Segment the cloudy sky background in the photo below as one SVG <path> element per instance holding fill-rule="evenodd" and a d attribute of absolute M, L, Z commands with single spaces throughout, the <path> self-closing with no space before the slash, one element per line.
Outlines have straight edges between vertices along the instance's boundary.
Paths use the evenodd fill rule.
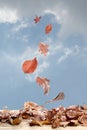
<path fill-rule="evenodd" d="M 56 107 L 60 105 L 67 106 L 75 104 L 80 105 L 87 104 L 87 57 L 87 0 L 29 0 L 0 0 L 0 109 L 7 105 L 9 109 L 20 109 L 23 105 L 25 101 L 32 101 L 37 103 L 41 105 L 47 100 L 54 98 L 62 90 L 65 94 L 65 100 L 49 104 L 45 107 L 49 108 Z M 39 64 L 37 70 L 32 74 L 24 74 L 21 67 L 24 60 L 31 59 L 35 57 L 37 57 Z M 43 89 L 36 84 L 35 79 L 36 76 L 46 77 L 46 78 L 50 79 L 50 91 L 48 95 L 43 95 Z M 49 52 L 47 56 L 41 55 L 38 51 L 38 45 L 41 41 L 49 45 Z M 45 33 L 45 26 L 51 22 L 53 29 L 51 33 L 47 35 Z M 33 20 L 36 15 L 41 16 L 41 21 L 36 25 Z"/>

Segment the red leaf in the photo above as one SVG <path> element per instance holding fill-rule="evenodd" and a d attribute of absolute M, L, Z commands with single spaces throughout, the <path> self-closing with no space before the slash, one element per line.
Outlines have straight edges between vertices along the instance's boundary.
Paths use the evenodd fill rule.
<path fill-rule="evenodd" d="M 23 66 L 22 64 L 22 69 L 24 73 L 29 73 L 29 74 L 34 72 L 36 70 L 38 63 L 36 57 L 34 59 L 30 60 L 28 60 L 24 61 Z"/>
<path fill-rule="evenodd" d="M 52 30 L 52 26 L 53 25 L 49 24 L 45 27 L 45 33 L 47 34 L 51 32 Z"/>
<path fill-rule="evenodd" d="M 34 20 L 35 22 L 36 23 L 40 22 L 41 16 L 40 17 L 36 16 Z"/>

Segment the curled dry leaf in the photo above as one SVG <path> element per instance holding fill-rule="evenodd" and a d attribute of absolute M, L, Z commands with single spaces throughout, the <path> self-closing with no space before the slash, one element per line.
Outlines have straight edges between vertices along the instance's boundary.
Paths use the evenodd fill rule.
<path fill-rule="evenodd" d="M 78 126 L 79 124 L 78 120 L 70 120 L 68 124 L 70 126 Z"/>
<path fill-rule="evenodd" d="M 42 125 L 47 125 L 51 124 L 50 120 L 46 119 L 47 120 L 41 121 Z"/>
<path fill-rule="evenodd" d="M 27 119 L 30 118 L 30 115 L 25 112 L 23 113 L 21 113 L 21 115 L 23 119 Z"/>
<path fill-rule="evenodd" d="M 69 121 L 64 121 L 66 122 L 60 122 L 60 126 L 66 127 L 67 125 L 68 127 Z"/>
<path fill-rule="evenodd" d="M 87 115 L 83 114 L 85 115 L 80 116 L 78 119 L 79 122 L 85 126 L 87 126 Z"/>
<path fill-rule="evenodd" d="M 10 113 L 11 117 L 18 117 L 20 115 L 20 111 L 18 110 L 10 110 Z"/>
<path fill-rule="evenodd" d="M 28 73 L 28 74 L 32 73 L 36 70 L 38 63 L 36 56 L 34 59 L 24 61 L 23 66 L 22 64 L 22 69 L 24 73 Z"/>
<path fill-rule="evenodd" d="M 33 102 L 28 102 L 28 101 L 24 103 L 24 109 L 29 108 L 36 108 L 34 107 L 38 106 L 38 104 Z"/>
<path fill-rule="evenodd" d="M 48 78 L 36 77 L 36 82 L 38 85 L 42 86 L 42 87 L 44 90 L 44 94 L 47 94 L 48 93 L 50 88 L 49 84 L 50 80 L 46 79 Z"/>
<path fill-rule="evenodd" d="M 50 47 L 48 45 L 43 43 L 39 43 L 39 53 L 40 51 L 42 55 L 43 53 L 46 57 L 46 55 L 48 51 L 48 47 Z"/>
<path fill-rule="evenodd" d="M 29 124 L 30 126 L 39 125 L 37 126 L 48 125 L 52 123 L 47 119 L 48 120 L 41 120 L 33 119 Z"/>
<path fill-rule="evenodd" d="M 68 119 L 76 119 L 80 116 L 81 116 L 83 112 L 81 110 L 79 106 L 73 105 L 74 106 L 69 106 L 66 110 L 66 115 Z"/>
<path fill-rule="evenodd" d="M 60 118 L 62 122 L 68 121 L 67 120 L 67 119 L 65 115 L 64 116 L 62 112 L 61 114 L 61 117 Z"/>
<path fill-rule="evenodd" d="M 60 119 L 57 118 L 57 119 L 52 122 L 52 128 L 55 128 L 60 127 Z"/>
<path fill-rule="evenodd" d="M 68 110 L 67 109 L 66 114 L 69 119 L 71 119 L 77 118 L 77 111 L 72 109 Z"/>
<path fill-rule="evenodd" d="M 84 105 L 80 107 L 82 108 L 80 109 L 87 110 L 87 105 Z"/>
<path fill-rule="evenodd" d="M 45 104 L 56 101 L 61 100 L 63 100 L 65 96 L 63 92 L 60 92 L 56 97 L 51 100 L 45 102 Z"/>
<path fill-rule="evenodd" d="M 34 120 L 34 119 L 28 124 L 31 126 L 37 125 L 38 126 L 42 126 L 41 122 L 38 120 Z"/>
<path fill-rule="evenodd" d="M 21 119 L 18 117 L 15 118 L 11 119 L 13 118 L 9 118 L 9 121 L 11 125 L 17 125 L 21 123 Z"/>

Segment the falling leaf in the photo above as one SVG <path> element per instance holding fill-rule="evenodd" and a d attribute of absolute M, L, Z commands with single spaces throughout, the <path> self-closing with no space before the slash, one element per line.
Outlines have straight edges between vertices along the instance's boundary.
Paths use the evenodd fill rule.
<path fill-rule="evenodd" d="M 47 34 L 51 32 L 52 30 L 52 26 L 53 25 L 49 24 L 45 27 L 45 33 Z"/>
<path fill-rule="evenodd" d="M 38 17 L 37 15 L 34 20 L 36 24 L 37 23 L 40 22 L 41 16 Z"/>
<path fill-rule="evenodd" d="M 46 57 L 48 51 L 48 47 L 49 47 L 47 44 L 41 43 L 39 45 L 39 53 L 40 51 L 42 55 L 43 53 Z"/>
<path fill-rule="evenodd" d="M 22 64 L 22 69 L 24 73 L 29 73 L 29 74 L 34 72 L 36 70 L 38 63 L 37 58 L 36 60 L 36 56 L 34 59 L 30 60 L 28 60 L 24 61 L 23 66 Z"/>
<path fill-rule="evenodd" d="M 36 77 L 36 82 L 38 85 L 42 86 L 42 87 L 44 90 L 44 94 L 47 94 L 48 93 L 50 88 L 49 84 L 50 80 L 46 79 L 48 78 Z"/>
<path fill-rule="evenodd" d="M 65 96 L 63 92 L 60 92 L 56 97 L 51 100 L 45 102 L 45 104 L 56 101 L 61 100 L 63 100 Z"/>

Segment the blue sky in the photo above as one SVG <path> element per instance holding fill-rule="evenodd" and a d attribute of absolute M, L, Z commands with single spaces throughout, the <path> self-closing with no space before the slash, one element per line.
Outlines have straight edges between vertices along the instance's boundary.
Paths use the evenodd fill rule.
<path fill-rule="evenodd" d="M 41 105 L 47 100 L 49 100 L 55 97 L 62 90 L 65 94 L 65 99 L 62 101 L 55 102 L 45 106 L 49 109 L 54 107 L 58 107 L 60 105 L 66 106 L 73 105 L 80 105 L 87 104 L 87 93 L 86 95 L 87 89 L 87 28 L 86 30 L 87 22 L 87 0 L 54 0 L 56 1 L 50 0 L 31 0 L 6 0 L 0 0 L 0 109 L 6 106 L 10 109 L 20 109 L 26 101 L 32 101 L 37 103 Z M 38 61 L 38 68 L 34 73 L 30 74 L 24 74 L 22 70 L 22 64 L 25 60 L 35 58 L 33 57 L 37 57 Z M 47 77 L 50 81 L 50 90 L 47 96 L 43 94 L 43 89 L 36 84 L 35 80 L 36 76 Z M 38 45 L 41 41 L 49 45 L 49 52 L 47 56 L 41 55 L 38 51 Z M 53 27 L 52 32 L 47 35 L 45 33 L 45 26 L 51 23 Z M 35 25 L 33 18 L 34 19 L 36 15 L 41 16 L 41 21 Z"/>

